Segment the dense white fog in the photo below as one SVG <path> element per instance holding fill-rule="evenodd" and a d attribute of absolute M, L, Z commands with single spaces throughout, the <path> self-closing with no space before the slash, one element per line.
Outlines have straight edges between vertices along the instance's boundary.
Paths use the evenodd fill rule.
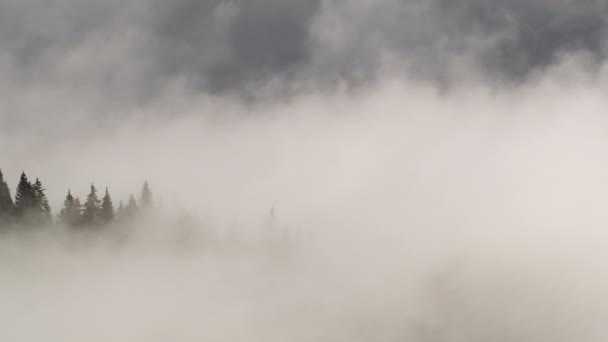
<path fill-rule="evenodd" d="M 206 96 L 176 107 L 183 115 L 167 122 L 134 119 L 107 137 L 45 148 L 52 158 L 41 160 L 9 154 L 5 175 L 18 176 L 17 164 L 43 175 L 53 193 L 71 186 L 86 189 L 91 174 L 125 195 L 130 184 L 146 175 L 164 201 L 201 217 L 202 235 L 183 245 L 170 233 L 174 227 L 157 222 L 142 223 L 126 245 L 103 241 L 74 241 L 54 229 L 31 235 L 7 234 L 1 242 L 2 321 L 7 322 L 0 335 L 9 340 L 106 341 L 228 340 L 239 341 L 317 341 L 321 340 L 390 341 L 506 341 L 569 340 L 600 341 L 606 337 L 601 323 L 607 312 L 601 302 L 608 288 L 606 268 L 608 165 L 604 86 L 604 78 L 592 78 L 562 65 L 546 77 L 522 89 L 490 89 L 477 82 L 444 94 L 417 82 L 387 81 L 372 88 L 352 93 L 303 95 L 286 103 L 249 107 Z M 279 230 L 264 224 L 270 207 L 275 207 Z M 198 115 L 199 111 L 209 113 L 222 109 L 228 116 Z"/>

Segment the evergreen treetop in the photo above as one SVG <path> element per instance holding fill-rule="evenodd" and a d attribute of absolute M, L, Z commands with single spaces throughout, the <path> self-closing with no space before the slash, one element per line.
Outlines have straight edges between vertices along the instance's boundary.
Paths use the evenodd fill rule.
<path fill-rule="evenodd" d="M 85 202 L 83 206 L 83 211 L 82 218 L 84 224 L 94 224 L 99 222 L 101 211 L 101 202 L 97 196 L 97 190 L 93 183 L 90 188 L 90 192 L 87 196 L 87 200 Z"/>
<path fill-rule="evenodd" d="M 15 198 L 15 206 L 19 214 L 22 214 L 26 211 L 34 208 L 35 204 L 35 195 L 33 186 L 26 176 L 25 172 L 22 172 L 19 183 L 17 187 Z"/>
<path fill-rule="evenodd" d="M 44 189 L 41 182 L 37 177 L 35 182 L 32 187 L 34 194 L 34 209 L 36 209 L 37 213 L 40 213 L 40 223 L 44 223 L 48 224 L 52 222 L 52 218 L 51 209 L 49 204 L 48 199 L 45 193 L 46 189 Z"/>
<path fill-rule="evenodd" d="M 2 171 L 0 169 L 0 215 L 8 215 L 12 208 L 14 204 L 11 196 L 9 187 L 4 178 Z"/>
<path fill-rule="evenodd" d="M 115 214 L 112 200 L 107 187 L 106 186 L 105 194 L 102 201 L 100 216 L 103 221 L 108 222 L 114 220 L 115 216 Z"/>
<path fill-rule="evenodd" d="M 150 208 L 152 207 L 153 203 L 153 199 L 151 190 L 147 181 L 145 181 L 142 187 L 141 193 L 140 196 L 140 207 L 145 209 Z"/>
<path fill-rule="evenodd" d="M 116 211 L 115 216 L 117 219 L 121 219 L 124 218 L 125 214 L 125 209 L 123 201 L 122 200 L 119 202 L 119 206 L 117 210 Z"/>
<path fill-rule="evenodd" d="M 60 223 L 64 224 L 68 226 L 74 226 L 80 223 L 81 217 L 81 208 L 80 201 L 76 198 L 73 197 L 70 190 L 68 190 L 68 193 L 64 201 L 64 205 L 59 214 L 58 218 Z"/>
<path fill-rule="evenodd" d="M 131 194 L 128 201 L 126 206 L 124 210 L 125 214 L 125 216 L 130 217 L 134 216 L 137 212 L 139 208 L 133 195 Z"/>

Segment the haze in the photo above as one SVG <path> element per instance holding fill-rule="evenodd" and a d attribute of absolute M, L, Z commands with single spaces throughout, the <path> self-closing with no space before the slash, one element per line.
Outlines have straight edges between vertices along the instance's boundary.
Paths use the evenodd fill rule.
<path fill-rule="evenodd" d="M 74 0 L 30 1 L 0 0 L 0 167 L 13 195 L 21 172 L 43 180 L 54 216 L 59 213 L 68 189 L 84 198 L 91 183 L 111 191 L 116 206 L 148 181 L 162 213 L 159 219 L 142 219 L 131 225 L 129 238 L 118 243 L 111 233 L 81 240 L 59 225 L 0 233 L 0 341 L 417 341 L 606 341 L 608 238 L 608 145 L 606 37 L 608 5 L 605 1 L 352 0 L 116 1 Z M 177 222 L 185 215 L 196 223 L 187 235 Z"/>

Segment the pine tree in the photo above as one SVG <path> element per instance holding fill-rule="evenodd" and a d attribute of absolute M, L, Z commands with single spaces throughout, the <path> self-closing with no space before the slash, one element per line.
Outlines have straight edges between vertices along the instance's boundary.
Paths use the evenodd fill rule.
<path fill-rule="evenodd" d="M 17 216 L 21 217 L 25 215 L 30 213 L 35 206 L 35 195 L 34 191 L 33 186 L 29 180 L 24 172 L 22 172 L 19 183 L 17 187 L 15 198 L 15 207 Z"/>
<path fill-rule="evenodd" d="M 116 212 L 115 217 L 120 220 L 124 218 L 125 216 L 125 209 L 122 199 L 119 203 L 119 206 Z"/>
<path fill-rule="evenodd" d="M 84 205 L 83 206 L 83 213 L 82 217 L 84 225 L 91 224 L 95 224 L 99 222 L 101 210 L 101 202 L 97 196 L 97 190 L 92 183 L 90 192 Z"/>
<path fill-rule="evenodd" d="M 125 217 L 131 217 L 135 216 L 139 208 L 133 195 L 131 194 L 129 198 L 128 202 L 125 208 L 124 209 Z"/>
<path fill-rule="evenodd" d="M 74 214 L 77 219 L 75 220 L 75 224 L 78 225 L 82 224 L 83 222 L 83 205 L 82 205 L 80 200 L 79 197 L 76 197 L 74 201 Z"/>
<path fill-rule="evenodd" d="M 73 196 L 71 194 L 71 190 L 68 190 L 68 194 L 67 194 L 63 204 L 63 206 L 58 215 L 58 221 L 63 224 L 69 225 L 71 224 L 70 220 L 69 215 L 74 206 L 74 202 L 75 200 Z"/>
<path fill-rule="evenodd" d="M 140 208 L 144 209 L 148 209 L 152 207 L 153 203 L 153 199 L 151 189 L 150 191 L 149 182 L 145 181 L 142 187 L 141 193 L 140 196 Z"/>
<path fill-rule="evenodd" d="M 32 187 L 34 194 L 34 209 L 36 213 L 37 224 L 48 224 L 52 223 L 52 218 L 51 209 L 45 191 L 46 191 L 42 185 L 41 181 L 37 178 L 35 182 Z"/>
<path fill-rule="evenodd" d="M 14 205 L 10 192 L 10 190 L 4 178 L 2 171 L 0 169 L 0 224 L 7 223 L 9 219 L 9 216 L 12 210 Z"/>
<path fill-rule="evenodd" d="M 100 216 L 103 221 L 105 222 L 109 222 L 115 219 L 115 215 L 114 209 L 113 205 L 112 200 L 107 187 L 106 186 L 105 196 L 103 197 Z"/>
<path fill-rule="evenodd" d="M 80 223 L 81 217 L 81 208 L 80 201 L 72 196 L 70 189 L 64 201 L 64 205 L 59 214 L 59 222 L 67 226 L 74 226 Z"/>

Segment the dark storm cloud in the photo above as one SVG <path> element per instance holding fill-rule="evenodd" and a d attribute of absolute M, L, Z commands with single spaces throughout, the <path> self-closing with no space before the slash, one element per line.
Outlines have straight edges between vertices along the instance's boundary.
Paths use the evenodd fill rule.
<path fill-rule="evenodd" d="M 63 57 L 86 40 L 90 35 L 107 31 L 117 16 L 118 3 L 114 2 L 58 0 L 44 1 L 37 0 L 25 2 L 13 0 L 1 0 L 0 5 L 0 37 L 1 55 L 14 63 L 14 67 L 22 69 L 38 66 L 50 68 L 57 58 Z"/>
<path fill-rule="evenodd" d="M 126 3 L 117 1 L 75 0 L 28 1 L 0 0 L 0 61 L 4 78 L 12 81 L 57 84 L 66 83 L 124 94 L 152 94 L 173 80 L 183 80 L 194 91 L 222 92 L 243 89 L 260 81 L 281 80 L 287 85 L 304 81 L 314 85 L 330 84 L 340 79 L 352 83 L 371 81 L 390 56 L 391 61 L 405 62 L 421 75 L 449 77 L 451 61 L 463 57 L 484 74 L 518 79 L 552 63 L 564 52 L 586 51 L 597 60 L 603 60 L 608 6 L 605 1 L 574 1 L 520 0 L 498 1 L 474 0 L 388 0 L 366 1 L 298 0 L 180 0 L 176 1 L 134 0 Z"/>
<path fill-rule="evenodd" d="M 340 46 L 320 62 L 327 65 L 330 70 L 339 70 L 346 78 L 361 75 L 364 80 L 374 75 L 374 70 L 381 67 L 387 54 L 398 60 L 406 60 L 415 72 L 430 77 L 450 77 L 452 62 L 466 60 L 476 70 L 486 75 L 510 79 L 521 79 L 533 72 L 552 64 L 564 53 L 585 51 L 600 62 L 605 56 L 606 20 L 608 13 L 608 3 L 604 1 L 572 1 L 518 0 L 498 1 L 476 0 L 444 0 L 410 1 L 384 0 L 362 5 L 355 2 L 342 2 L 336 1 L 320 22 L 326 31 L 319 33 L 320 42 L 333 21 L 339 20 L 341 28 Z M 335 47 L 332 42 L 321 46 L 327 51 Z"/>
<path fill-rule="evenodd" d="M 593 0 L 581 1 L 564 0 L 560 1 L 534 0 L 484 1 L 477 0 L 459 1 L 438 0 L 437 5 L 450 31 L 463 35 L 472 34 L 492 35 L 497 36 L 496 42 L 479 52 L 478 58 L 486 70 L 513 76 L 525 76 L 528 72 L 555 62 L 559 54 L 576 51 L 590 52 L 598 60 L 604 57 L 604 42 L 606 31 L 606 16 L 608 12 L 608 2 Z"/>
<path fill-rule="evenodd" d="M 319 8 L 319 0 L 300 0 L 208 1 L 182 0 L 161 6 L 150 26 L 150 38 L 147 47 L 152 53 L 152 57 L 162 73 L 169 75 L 183 74 L 196 86 L 206 85 L 212 90 L 228 89 L 248 81 L 274 76 L 289 71 L 293 68 L 307 63 L 310 51 L 308 44 L 308 28 L 311 20 Z"/>

